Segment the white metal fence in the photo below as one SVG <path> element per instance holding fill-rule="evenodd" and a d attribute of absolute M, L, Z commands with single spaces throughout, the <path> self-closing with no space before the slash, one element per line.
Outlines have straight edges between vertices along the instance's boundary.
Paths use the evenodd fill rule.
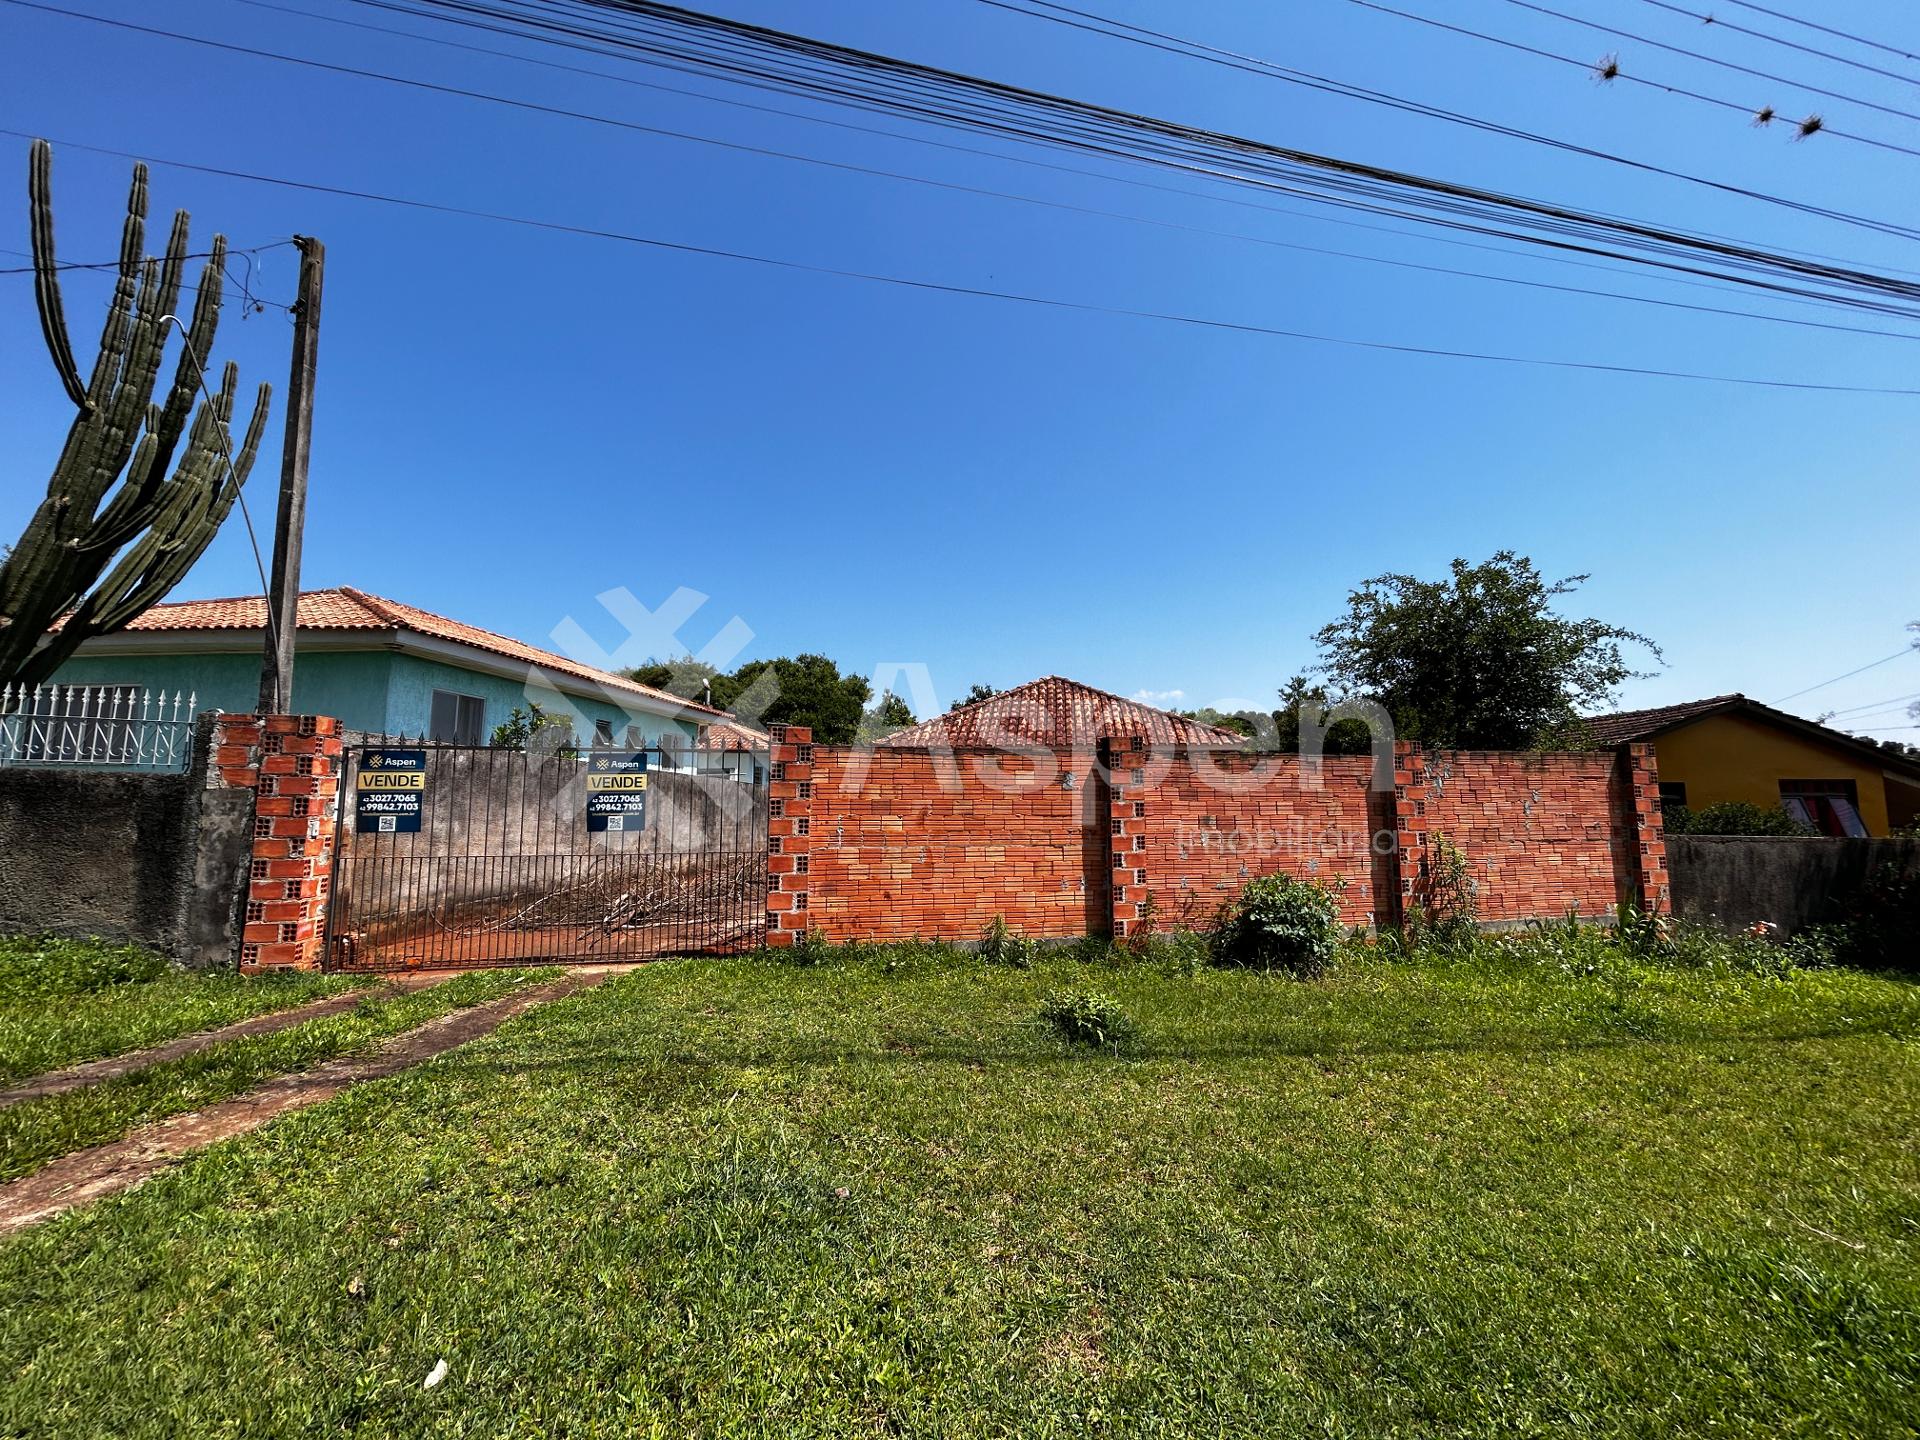
<path fill-rule="evenodd" d="M 185 771 L 190 761 L 196 696 L 175 691 L 172 696 L 133 685 L 53 685 L 30 689 L 20 686 L 0 687 L 0 767 L 59 767 L 165 773 Z"/>

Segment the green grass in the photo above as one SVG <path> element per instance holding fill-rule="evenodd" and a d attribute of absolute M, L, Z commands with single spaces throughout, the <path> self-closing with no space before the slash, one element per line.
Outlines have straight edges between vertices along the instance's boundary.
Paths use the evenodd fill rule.
<path fill-rule="evenodd" d="M 192 973 L 171 969 L 162 957 L 136 947 L 44 937 L 0 936 L 0 1083 L 85 1061 L 125 1053 L 182 1035 L 221 1026 L 258 1014 L 285 1009 L 348 988 L 353 982 L 343 977 L 290 972 L 245 978 L 229 973 Z"/>
<path fill-rule="evenodd" d="M 1666 969 L 1565 954 L 1348 964 L 1316 983 L 1042 959 L 1031 971 L 902 950 L 798 968 L 756 960 L 667 962 L 533 1013 L 477 1044 L 217 1148 L 134 1192 L 0 1244 L 0 1434 L 573 1435 L 1912 1436 L 1920 1392 L 1920 1007 L 1912 985 L 1835 970 Z M 1037 1018 L 1044 995 L 1086 988 L 1109 995 L 1139 1026 L 1126 1056 L 1072 1050 Z"/>
<path fill-rule="evenodd" d="M 555 971 L 478 971 L 407 994 L 364 997 L 355 1008 L 309 1020 L 275 1033 L 227 1041 L 172 1061 L 148 1066 L 115 1079 L 0 1109 L 0 1182 L 15 1179 L 66 1153 L 119 1138 L 142 1124 L 195 1110 L 246 1091 L 272 1076 L 307 1070 L 325 1061 L 362 1050 L 444 1013 L 499 998 Z"/>

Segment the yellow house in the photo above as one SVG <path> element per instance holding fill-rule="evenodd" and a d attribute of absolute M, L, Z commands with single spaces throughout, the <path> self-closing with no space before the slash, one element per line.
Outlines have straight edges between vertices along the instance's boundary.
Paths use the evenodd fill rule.
<path fill-rule="evenodd" d="M 1641 741 L 1654 743 L 1663 802 L 1698 811 L 1717 803 L 1743 801 L 1765 808 L 1782 807 L 1823 835 L 1885 836 L 1892 828 L 1909 827 L 1920 812 L 1920 760 L 1733 694 L 1670 706 L 1592 717 L 1585 722 L 1594 742 L 1605 746 Z"/>

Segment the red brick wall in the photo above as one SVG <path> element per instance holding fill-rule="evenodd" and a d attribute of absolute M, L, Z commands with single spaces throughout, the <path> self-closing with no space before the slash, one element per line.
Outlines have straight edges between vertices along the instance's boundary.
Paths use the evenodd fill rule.
<path fill-rule="evenodd" d="M 817 747 L 813 746 L 810 726 L 770 726 L 768 847 L 768 945 L 787 948 L 819 923 L 810 909 L 812 878 L 810 872 Z"/>
<path fill-rule="evenodd" d="M 1637 890 L 1642 876 L 1643 838 L 1633 770 L 1627 757 L 1611 752 L 1587 754 L 1403 750 L 1397 760 L 1402 828 L 1401 882 L 1412 908 L 1422 908 L 1428 900 L 1426 878 L 1437 835 L 1443 835 L 1464 854 L 1475 885 L 1478 919 L 1485 923 L 1565 916 L 1571 908 L 1584 918 L 1604 918 Z M 1651 782 L 1652 845 L 1659 846 L 1657 782 Z"/>
<path fill-rule="evenodd" d="M 1109 924 L 1103 806 L 1092 755 L 1071 750 L 1022 755 L 817 746 L 812 777 L 807 912 L 811 925 L 835 940 L 917 937 L 974 940 L 998 914 L 1014 930 L 1033 937 L 1066 938 L 1104 932 Z"/>
<path fill-rule="evenodd" d="M 329 717 L 220 715 L 216 723 L 214 764 L 209 773 L 221 785 L 254 790 L 254 830 L 239 963 L 244 971 L 279 968 L 318 969 L 324 957 L 326 909 L 330 891 L 342 744 L 337 721 Z"/>
<path fill-rule="evenodd" d="M 1144 801 L 1148 884 L 1160 927 L 1198 928 L 1251 877 L 1283 871 L 1297 878 L 1340 886 L 1341 919 L 1348 925 L 1394 924 L 1398 898 L 1392 791 L 1372 789 L 1372 757 L 1330 755 L 1321 760 L 1317 787 L 1310 785 L 1299 757 L 1207 750 L 1168 766 Z"/>
<path fill-rule="evenodd" d="M 1397 746 L 1393 789 L 1374 789 L 1371 757 L 1327 756 L 1313 785 L 1299 757 L 1151 748 L 1142 737 L 1116 736 L 1103 742 L 1097 757 L 1071 750 L 1032 755 L 808 746 L 807 784 L 774 781 L 772 943 L 818 928 L 831 939 L 976 938 L 997 914 L 1023 935 L 1052 938 L 1129 933 L 1151 913 L 1160 928 L 1202 926 L 1247 878 L 1279 871 L 1339 887 L 1343 922 L 1389 926 L 1426 903 L 1425 866 L 1436 836 L 1444 833 L 1469 859 L 1483 921 L 1608 916 L 1619 901 L 1640 894 L 1662 911 L 1668 900 L 1652 752 L 1584 754 L 1429 753 Z"/>

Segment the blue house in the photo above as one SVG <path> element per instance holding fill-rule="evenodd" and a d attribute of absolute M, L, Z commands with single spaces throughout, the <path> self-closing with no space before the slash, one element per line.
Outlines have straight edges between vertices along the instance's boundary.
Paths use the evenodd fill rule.
<path fill-rule="evenodd" d="M 483 746 L 512 710 L 538 702 L 547 713 L 568 716 L 582 745 L 657 746 L 689 757 L 704 726 L 729 717 L 719 711 L 492 632 L 344 586 L 300 595 L 293 708 L 296 713 L 334 715 L 348 730 Z M 149 691 L 193 694 L 197 709 L 246 713 L 256 709 L 265 617 L 263 596 L 157 604 L 121 632 L 89 640 L 52 676 L 51 685 L 80 687 L 96 703 Z"/>

